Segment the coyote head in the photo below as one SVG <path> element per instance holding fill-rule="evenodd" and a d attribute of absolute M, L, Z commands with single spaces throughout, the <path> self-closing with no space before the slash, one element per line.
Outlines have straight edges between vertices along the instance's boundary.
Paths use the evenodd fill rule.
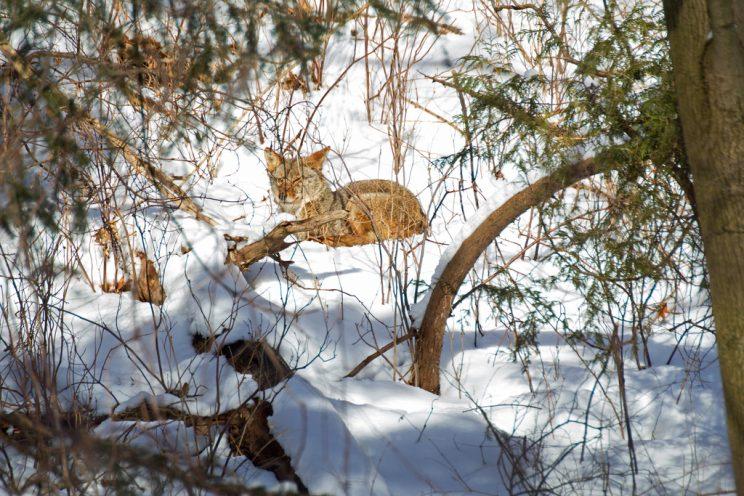
<path fill-rule="evenodd" d="M 322 166 L 329 149 L 327 147 L 308 156 L 288 159 L 280 155 L 269 148 L 264 149 L 273 197 L 282 212 L 296 213 L 305 202 L 318 199 L 324 195 L 332 194 L 330 187 L 322 174 Z"/>

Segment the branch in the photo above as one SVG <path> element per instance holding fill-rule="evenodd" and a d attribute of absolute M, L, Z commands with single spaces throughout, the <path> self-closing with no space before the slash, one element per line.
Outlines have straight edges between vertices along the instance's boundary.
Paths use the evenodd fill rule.
<path fill-rule="evenodd" d="M 91 117 L 87 117 L 83 122 L 87 126 L 106 138 L 110 145 L 115 148 L 120 149 L 125 159 L 136 172 L 145 176 L 158 191 L 165 198 L 178 204 L 178 208 L 193 214 L 195 218 L 212 226 L 216 225 L 215 220 L 204 214 L 201 209 L 187 194 L 183 189 L 174 182 L 173 178 L 144 158 L 127 143 L 101 124 L 101 122 Z"/>
<path fill-rule="evenodd" d="M 266 494 L 261 491 L 254 492 L 240 485 L 227 484 L 197 465 L 190 464 L 188 470 L 182 469 L 183 459 L 178 457 L 181 453 L 152 453 L 120 443 L 98 438 L 87 430 L 106 421 L 147 422 L 160 422 L 179 421 L 194 429 L 197 434 L 207 434 L 215 425 L 223 429 L 231 450 L 235 455 L 248 457 L 257 467 L 273 472 L 279 481 L 286 481 L 296 483 L 299 494 L 308 494 L 307 488 L 292 467 L 291 461 L 271 432 L 267 418 L 273 414 L 271 403 L 259 399 L 252 405 L 244 404 L 233 410 L 209 416 L 190 414 L 171 407 L 159 406 L 146 400 L 139 405 L 116 414 L 98 416 L 91 419 L 91 425 L 81 425 L 79 414 L 72 413 L 55 418 L 45 418 L 19 411 L 0 414 L 0 440 L 13 445 L 24 454 L 37 460 L 45 456 L 69 456 L 65 451 L 53 450 L 47 452 L 44 448 L 57 444 L 64 438 L 73 441 L 68 445 L 71 453 L 85 460 L 85 472 L 89 474 L 101 471 L 107 472 L 112 469 L 125 470 L 125 464 L 165 476 L 171 481 L 177 481 L 189 488 L 197 488 L 220 495 Z M 79 474 L 51 467 L 68 467 L 69 461 L 64 459 L 45 464 L 61 479 L 81 487 L 90 481 L 80 479 Z"/>
<path fill-rule="evenodd" d="M 92 130 L 104 137 L 113 148 L 120 149 L 125 159 L 136 172 L 145 176 L 164 198 L 178 203 L 178 208 L 193 214 L 197 220 L 201 220 L 212 226 L 216 225 L 215 221 L 203 213 L 200 207 L 176 184 L 172 178 L 143 157 L 127 143 L 116 135 L 99 121 L 75 105 L 74 101 L 60 90 L 55 82 L 46 80 L 38 74 L 27 60 L 18 54 L 4 35 L 0 34 L 0 52 L 9 60 L 19 77 L 34 86 L 41 86 L 40 92 L 47 101 L 47 110 L 56 118 L 61 118 L 61 108 L 67 108 L 70 115 L 76 113 L 83 129 Z"/>
<path fill-rule="evenodd" d="M 383 354 L 396 346 L 413 338 L 417 335 L 417 331 L 415 329 L 410 331 L 406 334 L 400 337 L 398 337 L 389 343 L 368 356 L 363 360 L 347 374 L 343 378 L 350 378 L 354 377 L 370 363 Z"/>
<path fill-rule="evenodd" d="M 567 130 L 538 114 L 533 113 L 523 107 L 518 103 L 504 95 L 497 92 L 486 93 L 454 83 L 445 79 L 433 76 L 425 76 L 429 79 L 446 87 L 454 89 L 471 97 L 490 107 L 496 108 L 497 110 L 506 114 L 517 122 L 523 125 L 540 131 L 548 138 L 556 139 L 556 138 L 575 142 L 579 142 L 585 139 L 585 138 Z"/>
<path fill-rule="evenodd" d="M 572 163 L 533 183 L 514 195 L 494 211 L 462 242 L 433 285 L 427 296 L 428 300 L 424 314 L 418 329 L 418 333 L 414 355 L 414 365 L 411 383 L 435 394 L 439 393 L 440 358 L 446 322 L 451 313 L 454 299 L 463 281 L 481 255 L 491 243 L 509 225 L 528 210 L 548 200 L 554 194 L 584 179 L 619 168 L 621 164 L 609 159 L 604 164 L 601 157 L 593 157 Z"/>
<path fill-rule="evenodd" d="M 239 249 L 229 250 L 226 262 L 237 265 L 241 270 L 245 270 L 250 265 L 265 257 L 280 252 L 294 243 L 285 241 L 286 237 L 290 235 L 313 230 L 327 223 L 348 218 L 348 211 L 338 210 L 309 219 L 283 222 L 277 225 L 261 239 Z"/>
<path fill-rule="evenodd" d="M 492 10 L 497 13 L 506 10 L 520 11 L 523 10 L 531 10 L 538 11 L 541 9 L 535 4 L 527 3 L 525 4 L 511 4 L 497 5 L 492 7 Z"/>
<path fill-rule="evenodd" d="M 463 31 L 458 27 L 453 24 L 450 24 L 445 22 L 433 20 L 425 17 L 407 14 L 403 14 L 400 19 L 403 21 L 409 23 L 415 26 L 420 24 L 430 31 L 438 35 L 444 35 L 448 34 L 463 35 Z"/>

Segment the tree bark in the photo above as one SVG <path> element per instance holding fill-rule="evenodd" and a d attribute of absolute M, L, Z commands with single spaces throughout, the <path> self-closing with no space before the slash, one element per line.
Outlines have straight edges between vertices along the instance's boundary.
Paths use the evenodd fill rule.
<path fill-rule="evenodd" d="M 679 111 L 686 151 L 692 172 L 709 279 L 726 407 L 730 444 L 733 456 L 733 467 L 739 494 L 744 494 L 744 366 L 744 259 L 742 252 L 744 245 L 744 4 L 734 0 L 664 0 L 664 7 L 667 21 Z"/>
<path fill-rule="evenodd" d="M 539 180 L 517 193 L 488 216 L 462 243 L 450 261 L 434 284 L 421 322 L 418 328 L 414 357 L 413 376 L 410 383 L 438 395 L 440 388 L 440 359 L 446 322 L 451 313 L 453 300 L 461 284 L 480 256 L 494 239 L 510 224 L 529 209 L 546 201 L 555 193 L 579 181 L 600 173 L 609 171 L 617 167 L 616 163 L 609 161 L 604 163 L 598 158 L 589 158 L 568 165 Z"/>

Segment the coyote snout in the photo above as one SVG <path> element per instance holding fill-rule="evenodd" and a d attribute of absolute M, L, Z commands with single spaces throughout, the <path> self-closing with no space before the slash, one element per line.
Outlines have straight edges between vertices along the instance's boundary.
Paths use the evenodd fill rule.
<path fill-rule="evenodd" d="M 337 210 L 346 210 L 349 214 L 347 219 L 329 223 L 305 234 L 301 239 L 314 240 L 330 246 L 349 246 L 373 243 L 386 239 L 401 239 L 425 232 L 427 228 L 427 220 L 414 194 L 396 182 L 385 180 L 367 180 L 351 182 L 335 191 L 331 189 L 330 183 L 322 174 L 322 165 L 330 148 L 327 147 L 306 157 L 287 159 L 270 149 L 265 149 L 265 153 L 273 196 L 281 211 L 293 214 L 299 219 L 309 219 L 321 214 Z"/>

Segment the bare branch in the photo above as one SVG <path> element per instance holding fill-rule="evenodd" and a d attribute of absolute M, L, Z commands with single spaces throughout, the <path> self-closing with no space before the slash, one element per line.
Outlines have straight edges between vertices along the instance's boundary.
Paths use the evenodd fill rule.
<path fill-rule="evenodd" d="M 47 446 L 65 438 L 71 439 L 71 455 L 84 459 L 87 472 L 109 470 L 113 466 L 123 471 L 125 464 L 135 469 L 142 468 L 180 482 L 190 488 L 199 488 L 214 494 L 233 495 L 266 494 L 262 491 L 254 493 L 243 486 L 227 484 L 211 476 L 207 471 L 193 465 L 186 470 L 180 468 L 181 464 L 170 455 L 153 453 L 96 437 L 74 422 L 57 422 L 58 427 L 47 427 L 55 422 L 19 411 L 0 414 L 0 440 L 13 445 L 23 453 L 30 457 L 38 456 L 37 450 L 39 446 Z M 105 421 L 164 422 L 179 421 L 204 435 L 213 427 L 223 427 L 232 452 L 238 456 L 244 456 L 251 460 L 256 466 L 273 472 L 279 481 L 295 482 L 300 494 L 308 494 L 307 488 L 292 467 L 291 461 L 271 432 L 267 418 L 273 414 L 272 405 L 263 400 L 258 400 L 253 404 L 245 403 L 236 409 L 210 416 L 204 416 L 187 413 L 175 408 L 161 406 L 145 401 L 139 405 L 119 413 L 94 417 L 92 421 L 95 426 Z M 58 472 L 57 476 L 66 477 L 79 484 L 84 483 L 73 474 Z M 67 466 L 64 461 L 53 466 Z"/>
<path fill-rule="evenodd" d="M 363 360 L 348 373 L 343 378 L 349 378 L 354 377 L 370 363 L 383 354 L 399 344 L 407 341 L 415 337 L 417 333 L 416 330 L 411 330 L 406 334 L 395 339 L 368 356 Z"/>

